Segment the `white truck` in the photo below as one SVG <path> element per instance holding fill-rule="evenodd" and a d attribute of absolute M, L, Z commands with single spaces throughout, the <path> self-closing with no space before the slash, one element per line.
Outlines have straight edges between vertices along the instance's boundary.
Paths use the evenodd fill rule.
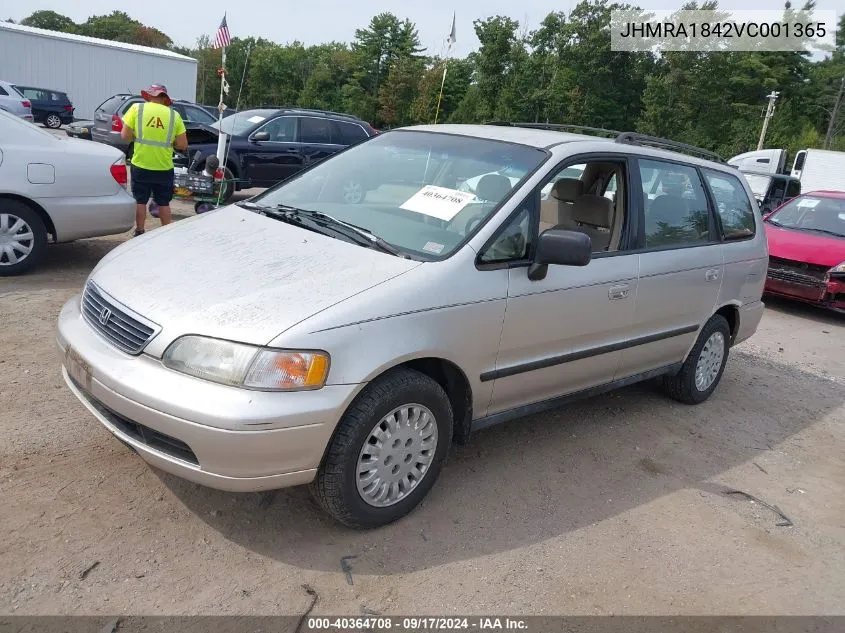
<path fill-rule="evenodd" d="M 799 179 L 801 183 L 801 191 L 805 193 L 818 190 L 845 191 L 845 152 L 814 149 L 807 149 L 797 151 L 791 172 L 792 176 Z"/>
<path fill-rule="evenodd" d="M 729 165 L 737 167 L 740 171 L 747 172 L 774 174 L 785 173 L 786 150 L 780 149 L 765 149 L 747 152 L 734 156 L 727 161 Z"/>

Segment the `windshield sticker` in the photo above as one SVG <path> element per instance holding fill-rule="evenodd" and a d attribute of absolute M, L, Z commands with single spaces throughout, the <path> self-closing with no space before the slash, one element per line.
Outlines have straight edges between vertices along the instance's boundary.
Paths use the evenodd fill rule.
<path fill-rule="evenodd" d="M 468 204 L 477 198 L 473 193 L 431 185 L 426 185 L 399 207 L 403 209 L 434 217 L 446 221 L 450 221 Z"/>
<path fill-rule="evenodd" d="M 423 250 L 429 252 L 436 254 L 440 254 L 443 251 L 444 245 L 439 243 L 433 242 L 428 242 L 423 246 Z"/>
<path fill-rule="evenodd" d="M 809 199 L 805 198 L 798 201 L 797 207 L 802 208 L 814 208 L 819 204 L 820 200 L 818 199 Z"/>
<path fill-rule="evenodd" d="M 256 115 L 253 116 L 247 119 L 248 122 L 255 123 L 259 123 L 265 120 L 265 117 Z"/>

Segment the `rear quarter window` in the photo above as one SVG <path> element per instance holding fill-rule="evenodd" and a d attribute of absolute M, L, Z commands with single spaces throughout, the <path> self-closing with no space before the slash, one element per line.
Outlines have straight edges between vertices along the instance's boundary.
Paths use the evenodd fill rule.
<path fill-rule="evenodd" d="M 741 182 L 736 176 L 710 170 L 704 169 L 704 175 L 714 200 L 724 239 L 729 240 L 752 238 L 756 233 L 755 211 L 755 204 L 749 197 Z"/>

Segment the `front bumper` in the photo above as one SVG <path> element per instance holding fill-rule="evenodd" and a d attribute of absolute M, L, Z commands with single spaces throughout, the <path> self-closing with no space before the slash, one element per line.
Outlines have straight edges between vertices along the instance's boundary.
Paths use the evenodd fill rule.
<path fill-rule="evenodd" d="M 167 472 L 208 487 L 232 491 L 258 491 L 308 483 L 313 479 L 335 427 L 361 385 L 332 385 L 319 390 L 291 393 L 248 391 L 200 380 L 165 368 L 158 359 L 142 354 L 136 357 L 122 353 L 99 336 L 82 318 L 77 295 L 64 305 L 58 320 L 57 341 L 63 360 L 62 374 L 71 391 L 110 432 L 134 450 L 147 462 Z"/>
<path fill-rule="evenodd" d="M 825 280 L 810 280 L 784 279 L 774 276 L 770 273 L 766 278 L 765 292 L 772 295 L 776 295 L 841 311 L 845 310 L 845 280 L 832 278 Z"/>

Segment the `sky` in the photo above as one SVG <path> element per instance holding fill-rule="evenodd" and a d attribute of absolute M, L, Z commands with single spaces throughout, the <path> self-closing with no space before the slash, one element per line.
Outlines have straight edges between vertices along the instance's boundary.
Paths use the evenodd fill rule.
<path fill-rule="evenodd" d="M 134 18 L 167 34 L 179 45 L 192 47 L 202 34 L 213 36 L 225 11 L 232 37 L 260 36 L 282 44 L 297 40 L 310 45 L 334 40 L 348 42 L 354 38 L 355 29 L 365 27 L 373 15 L 387 11 L 416 23 L 422 44 L 429 54 L 441 54 L 451 25 L 453 10 L 456 15 L 456 43 L 452 50 L 454 56 L 463 56 L 479 46 L 472 24 L 473 20 L 499 14 L 511 17 L 530 30 L 536 28 L 544 16 L 553 11 L 570 11 L 578 0 L 415 0 L 319 0 L 271 2 L 267 0 L 205 0 L 198 2 L 163 0 L 146 0 L 118 5 L 113 0 L 33 1 L 6 6 L 6 0 L 0 0 L 0 19 L 12 18 L 19 21 L 38 9 L 52 9 L 80 23 L 92 15 L 110 13 L 117 6 Z M 724 0 L 719 4 L 726 9 L 770 9 L 776 4 L 769 0 Z M 645 9 L 677 9 L 683 0 L 640 0 L 635 3 Z M 841 0 L 817 0 L 817 9 L 834 9 L 841 15 Z M 203 6 L 203 12 L 196 11 L 195 6 Z"/>

